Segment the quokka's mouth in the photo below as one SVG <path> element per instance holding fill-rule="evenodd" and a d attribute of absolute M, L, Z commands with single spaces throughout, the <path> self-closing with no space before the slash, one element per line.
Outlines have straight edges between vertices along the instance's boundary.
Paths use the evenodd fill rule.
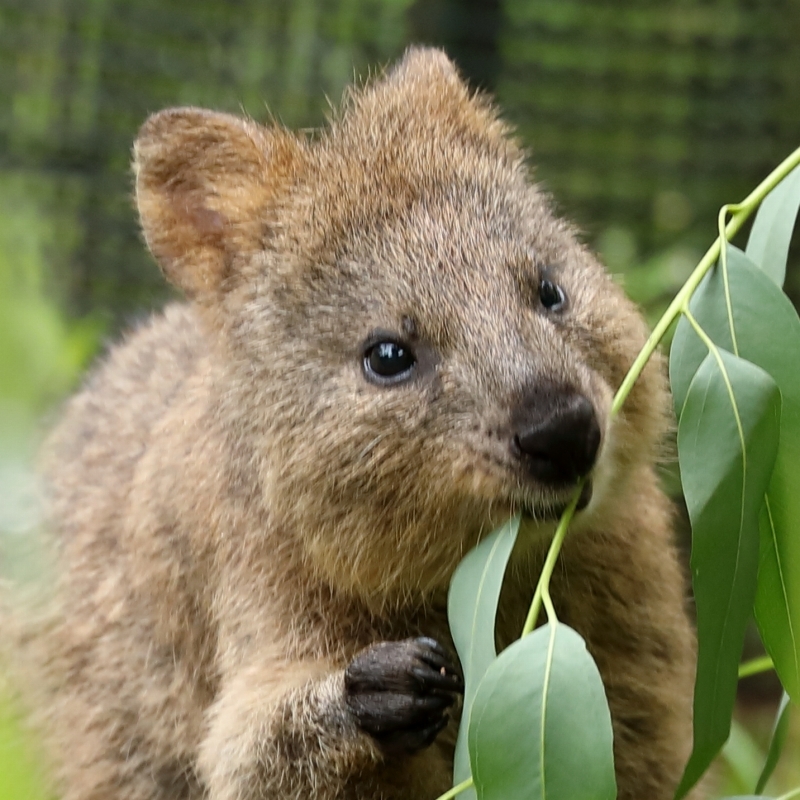
<path fill-rule="evenodd" d="M 521 511 L 524 517 L 528 518 L 534 521 L 551 521 L 558 520 L 562 515 L 569 504 L 571 497 L 569 497 L 565 500 L 546 504 L 523 504 Z M 583 486 L 577 505 L 576 510 L 580 511 L 587 507 L 591 500 L 593 491 L 591 479 L 587 479 Z"/>

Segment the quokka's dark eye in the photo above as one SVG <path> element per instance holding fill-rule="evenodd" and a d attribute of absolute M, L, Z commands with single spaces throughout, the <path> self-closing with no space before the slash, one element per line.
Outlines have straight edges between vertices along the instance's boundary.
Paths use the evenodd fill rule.
<path fill-rule="evenodd" d="M 407 345 L 395 341 L 387 340 L 370 345 L 364 352 L 363 366 L 366 377 L 373 382 L 384 385 L 398 383 L 410 378 L 413 373 L 416 359 L 412 351 Z"/>
<path fill-rule="evenodd" d="M 566 302 L 566 296 L 562 288 L 558 285 L 547 279 L 542 279 L 539 284 L 539 297 L 543 307 L 548 310 L 555 311 L 561 310 L 564 306 Z"/>

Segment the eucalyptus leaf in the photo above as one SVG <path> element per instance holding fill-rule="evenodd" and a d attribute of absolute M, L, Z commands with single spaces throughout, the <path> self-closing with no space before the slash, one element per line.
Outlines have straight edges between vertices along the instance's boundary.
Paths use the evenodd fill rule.
<path fill-rule="evenodd" d="M 679 423 L 678 452 L 686 502 L 692 526 L 692 579 L 697 610 L 698 660 L 694 705 L 694 748 L 677 793 L 682 797 L 698 780 L 728 738 L 746 625 L 751 615 L 756 587 L 759 546 L 759 515 L 776 457 L 780 420 L 780 394 L 774 380 L 760 368 L 722 349 L 707 355 L 689 386 Z"/>
<path fill-rule="evenodd" d="M 763 769 L 759 777 L 755 790 L 756 794 L 761 794 L 774 770 L 784 746 L 788 732 L 791 703 L 788 694 L 784 692 L 776 714 L 769 746 Z"/>
<path fill-rule="evenodd" d="M 551 623 L 541 627 L 504 650 L 488 669 L 477 691 L 469 724 L 469 748 L 473 778 L 479 800 L 612 800 L 616 797 L 612 725 L 602 681 L 583 639 L 572 629 L 560 623 Z"/>
<path fill-rule="evenodd" d="M 727 267 L 733 325 L 729 319 L 724 277 L 719 267 L 704 279 L 690 303 L 690 309 L 702 327 L 716 344 L 733 351 L 732 326 L 736 334 L 736 347 L 740 356 L 758 365 L 771 375 L 781 391 L 782 403 L 779 449 L 760 522 L 761 536 L 755 615 L 763 641 L 784 687 L 796 704 L 800 702 L 800 535 L 800 492 L 797 488 L 797 466 L 800 462 L 800 320 L 792 304 L 781 290 L 737 248 L 728 246 Z M 691 377 L 705 356 L 705 347 L 685 320 L 681 320 L 676 333 L 670 358 L 670 376 L 677 409 L 681 410 Z"/>
<path fill-rule="evenodd" d="M 733 324 L 728 313 L 728 305 L 721 262 L 703 279 L 689 303 L 689 309 L 704 330 L 716 345 L 737 355 L 738 339 L 735 346 L 731 332 L 732 327 L 735 331 L 739 322 L 736 312 L 744 299 L 738 290 L 738 283 L 731 287 L 731 303 L 734 313 Z M 670 381 L 676 413 L 679 418 L 689 385 L 708 352 L 706 345 L 699 338 L 688 321 L 682 317 L 679 321 L 670 351 Z M 728 243 L 726 247 L 726 266 L 729 278 L 733 272 L 735 281 L 744 269 L 763 275 L 756 264 L 749 259 L 740 249 Z M 752 325 L 752 308 L 747 308 L 748 326 Z M 760 320 L 766 321 L 765 308 L 761 310 Z"/>
<path fill-rule="evenodd" d="M 496 659 L 495 632 L 496 613 L 505 570 L 519 531 L 521 517 L 517 515 L 487 537 L 462 560 L 452 579 L 448 597 L 448 616 L 452 637 L 461 662 L 465 680 L 464 701 L 454 764 L 454 785 L 470 777 L 469 756 L 467 746 L 467 728 L 475 692 L 488 667 Z M 474 790 L 468 790 L 460 796 L 466 800 L 474 795 Z"/>
<path fill-rule="evenodd" d="M 685 317 L 680 317 L 672 342 L 669 355 L 669 378 L 676 418 L 680 419 L 690 384 L 701 364 L 708 354 L 708 349 L 694 331 Z M 689 306 L 691 311 L 714 342 L 720 344 L 714 334 L 715 328 L 708 325 L 708 320 L 700 318 L 697 312 L 698 298 L 709 292 L 709 276 L 706 277 L 696 291 Z"/>
<path fill-rule="evenodd" d="M 800 204 L 800 167 L 796 167 L 770 193 L 761 204 L 753 224 L 746 248 L 746 255 L 766 273 L 779 287 L 783 285 L 789 248 Z"/>

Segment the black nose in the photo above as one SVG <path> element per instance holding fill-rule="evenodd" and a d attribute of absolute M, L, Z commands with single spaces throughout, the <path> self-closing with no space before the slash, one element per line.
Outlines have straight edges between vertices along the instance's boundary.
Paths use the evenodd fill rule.
<path fill-rule="evenodd" d="M 571 483 L 588 474 L 595 462 L 601 438 L 600 430 L 592 404 L 582 395 L 572 392 L 566 393 L 560 392 L 555 395 L 549 393 L 543 397 L 539 394 L 537 402 L 519 423 L 512 439 L 512 450 L 524 463 L 530 475 L 541 482 L 553 484 Z"/>

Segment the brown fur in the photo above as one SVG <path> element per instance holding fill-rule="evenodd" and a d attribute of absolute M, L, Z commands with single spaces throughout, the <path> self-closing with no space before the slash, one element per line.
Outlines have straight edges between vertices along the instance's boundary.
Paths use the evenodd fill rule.
<path fill-rule="evenodd" d="M 525 506 L 545 510 L 569 497 L 522 478 L 508 452 L 510 415 L 539 381 L 572 386 L 592 400 L 603 434 L 593 501 L 577 518 L 553 581 L 558 613 L 585 637 L 602 673 L 612 711 L 620 800 L 665 800 L 671 796 L 690 746 L 693 637 L 684 610 L 684 586 L 671 541 L 669 509 L 652 469 L 665 424 L 667 397 L 661 361 L 649 365 L 619 418 L 609 422 L 610 398 L 646 337 L 639 314 L 529 180 L 522 152 L 486 100 L 470 95 L 444 54 L 412 49 L 393 71 L 348 96 L 341 114 L 314 140 L 196 108 L 166 111 L 147 120 L 134 147 L 138 205 L 147 242 L 166 274 L 193 302 L 169 307 L 114 348 L 68 407 L 45 452 L 52 518 L 60 549 L 56 609 L 44 631 L 28 641 L 47 712 L 63 800 L 254 800 L 258 798 L 434 798 L 449 787 L 455 724 L 416 755 L 389 755 L 357 727 L 343 700 L 343 668 L 370 643 L 424 634 L 449 642 L 444 608 L 447 584 L 462 554 L 511 512 Z M 499 639 L 508 643 L 521 628 L 553 523 L 528 523 L 501 603 Z M 362 341 L 377 328 L 413 341 L 421 368 L 414 382 L 390 388 L 369 385 L 360 371 Z M 535 307 L 537 274 L 550 266 L 570 298 L 566 313 L 548 316 Z"/>

